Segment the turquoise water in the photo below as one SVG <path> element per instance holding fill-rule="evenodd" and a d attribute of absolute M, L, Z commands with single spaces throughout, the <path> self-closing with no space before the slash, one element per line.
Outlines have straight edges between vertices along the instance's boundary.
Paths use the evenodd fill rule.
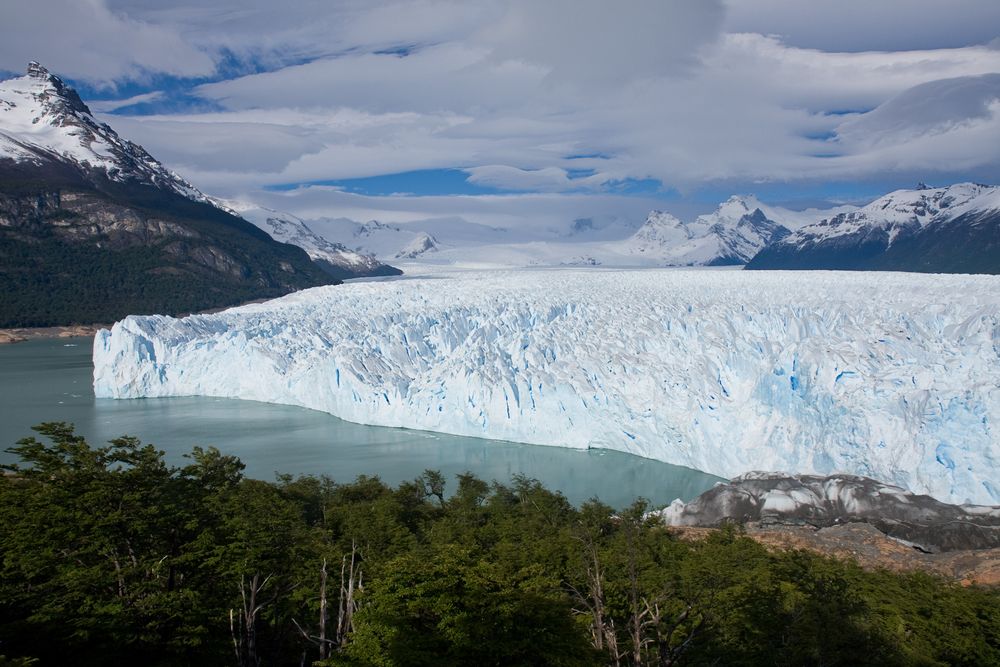
<path fill-rule="evenodd" d="M 30 426 L 45 421 L 69 421 L 94 444 L 122 435 L 133 435 L 162 449 L 171 464 L 181 464 L 193 445 L 213 446 L 244 460 L 247 476 L 271 480 L 276 473 L 327 474 L 339 481 L 351 481 L 360 474 L 377 475 L 390 484 L 412 479 L 428 468 L 439 470 L 450 480 L 467 470 L 486 480 L 509 481 L 514 474 L 524 474 L 564 493 L 575 504 L 595 496 L 615 507 L 623 507 L 640 495 L 661 506 L 679 497 L 687 501 L 713 485 L 719 478 L 693 470 L 617 452 L 601 450 L 582 451 L 353 424 L 326 414 L 302 408 L 238 400 L 197 397 L 120 400 L 95 398 L 92 389 L 91 338 L 38 340 L 0 346 L 0 451 L 31 434 Z M 12 462 L 14 457 L 1 451 L 0 462 Z"/>

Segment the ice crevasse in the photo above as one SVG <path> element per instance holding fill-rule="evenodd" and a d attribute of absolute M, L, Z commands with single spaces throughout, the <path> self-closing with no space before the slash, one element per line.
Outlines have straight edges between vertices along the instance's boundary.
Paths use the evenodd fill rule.
<path fill-rule="evenodd" d="M 616 449 L 729 477 L 754 469 L 816 474 L 844 472 L 872 477 L 951 502 L 1000 504 L 1000 277 L 877 273 L 590 269 L 484 272 L 310 289 L 265 303 L 179 319 L 162 316 L 130 316 L 96 335 L 94 385 L 97 397 L 129 398 L 198 395 L 236 398 L 304 406 L 355 422 L 564 447 Z"/>

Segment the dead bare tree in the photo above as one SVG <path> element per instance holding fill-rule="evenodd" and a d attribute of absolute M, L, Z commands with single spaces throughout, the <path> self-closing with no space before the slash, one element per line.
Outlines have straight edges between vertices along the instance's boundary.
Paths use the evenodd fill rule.
<path fill-rule="evenodd" d="M 263 591 L 271 579 L 271 575 L 261 578 L 260 573 L 256 573 L 247 581 L 246 576 L 241 575 L 239 586 L 241 601 L 241 608 L 238 613 L 235 609 L 230 608 L 230 628 L 237 664 L 241 667 L 259 667 L 261 658 L 257 655 L 256 638 L 256 623 L 258 614 L 266 604 L 259 600 Z"/>
<path fill-rule="evenodd" d="M 360 552 L 352 540 L 351 552 L 342 556 L 342 562 L 336 626 L 333 637 L 329 638 L 327 632 L 329 617 L 328 578 L 327 559 L 324 558 L 320 571 L 319 618 L 317 632 L 314 636 L 306 630 L 293 618 L 292 622 L 305 640 L 318 648 L 320 661 L 328 658 L 332 649 L 343 647 L 349 634 L 354 629 L 353 617 L 359 606 L 356 596 L 363 588 L 362 562 Z M 303 653 L 303 665 L 305 660 Z"/>
<path fill-rule="evenodd" d="M 335 642 L 338 647 L 343 645 L 348 635 L 353 629 L 353 617 L 358 607 L 356 595 L 363 587 L 360 554 L 355 543 L 352 539 L 351 553 L 342 558 L 340 594 L 338 604 L 338 617 L 336 629 Z"/>
<path fill-rule="evenodd" d="M 599 651 L 607 651 L 613 667 L 620 667 L 622 655 L 618 647 L 617 636 L 614 626 L 614 621 L 606 616 L 604 577 L 596 544 L 589 532 L 585 531 L 575 538 L 582 543 L 586 575 L 586 591 L 582 591 L 570 585 L 569 588 L 575 600 L 582 608 L 574 608 L 575 613 L 588 615 L 591 620 L 590 626 L 592 643 Z"/>
<path fill-rule="evenodd" d="M 327 656 L 328 650 L 326 635 L 327 615 L 327 580 L 328 576 L 327 569 L 327 559 L 324 557 L 321 569 L 320 584 L 319 632 L 318 640 L 320 660 L 325 660 Z"/>

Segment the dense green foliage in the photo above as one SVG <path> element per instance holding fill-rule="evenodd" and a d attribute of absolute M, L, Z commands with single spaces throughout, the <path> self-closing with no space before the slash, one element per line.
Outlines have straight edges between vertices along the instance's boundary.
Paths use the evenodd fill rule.
<path fill-rule="evenodd" d="M 40 239 L 30 244 L 0 237 L 0 286 L 0 327 L 36 327 L 75 324 L 110 323 L 130 314 L 162 313 L 177 314 L 233 305 L 256 299 L 277 297 L 289 292 L 287 288 L 220 280 L 215 276 L 186 272 L 165 272 L 161 244 L 106 251 L 91 245 L 65 243 L 54 239 Z"/>
<path fill-rule="evenodd" d="M 37 427 L 46 440 L 24 439 L 11 449 L 20 459 L 0 481 L 0 657 L 0 665 L 34 664 L 351 665 L 1000 665 L 1000 594 L 995 590 L 964 588 L 930 576 L 866 572 L 851 564 L 801 552 L 770 552 L 730 527 L 700 542 L 682 542 L 647 516 L 642 502 L 617 512 L 595 500 L 577 508 L 531 479 L 516 478 L 507 486 L 462 475 L 449 496 L 443 476 L 432 471 L 394 489 L 371 477 L 340 485 L 327 478 L 279 478 L 274 484 L 242 478 L 242 463 L 213 449 L 195 449 L 184 467 L 168 467 L 157 449 L 127 436 L 95 449 L 62 423 Z"/>

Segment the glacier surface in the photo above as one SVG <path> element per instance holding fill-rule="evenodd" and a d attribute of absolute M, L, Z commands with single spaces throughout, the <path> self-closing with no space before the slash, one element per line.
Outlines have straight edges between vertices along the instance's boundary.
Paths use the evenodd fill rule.
<path fill-rule="evenodd" d="M 837 472 L 869 476 L 951 502 L 999 503 L 1000 491 L 1000 277 L 846 272 L 787 273 L 696 270 L 562 270 L 461 273 L 310 289 L 268 302 L 179 319 L 162 316 L 130 316 L 96 335 L 94 352 L 96 396 L 120 398 L 205 395 L 300 405 L 356 422 L 548 445 L 616 449 L 728 477 L 758 469 L 826 475 Z"/>

